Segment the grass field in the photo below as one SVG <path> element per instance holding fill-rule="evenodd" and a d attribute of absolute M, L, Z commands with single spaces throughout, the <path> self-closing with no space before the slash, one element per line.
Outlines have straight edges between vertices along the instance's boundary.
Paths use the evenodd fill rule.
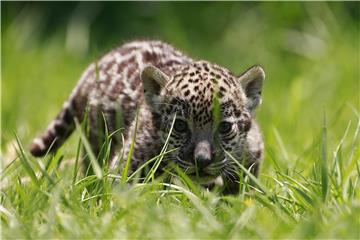
<path fill-rule="evenodd" d="M 360 88 L 359 3 L 194 3 L 160 4 L 128 3 L 63 5 L 58 11 L 50 4 L 30 4 L 22 6 L 2 2 L 1 59 L 1 120 L 2 124 L 1 137 L 1 198 L 0 213 L 2 238 L 58 239 L 95 238 L 155 239 L 159 238 L 196 239 L 286 238 L 291 239 L 360 239 L 360 157 L 359 144 L 360 114 L 359 93 Z M 216 192 L 209 192 L 183 179 L 167 186 L 156 180 L 147 183 L 129 184 L 116 181 L 106 168 L 102 169 L 100 179 L 95 176 L 83 177 L 77 169 L 77 152 L 80 137 L 77 133 L 54 155 L 39 160 L 30 156 L 27 147 L 32 137 L 41 132 L 56 114 L 71 91 L 82 71 L 92 61 L 120 42 L 136 38 L 157 38 L 167 41 L 195 58 L 203 58 L 227 67 L 238 74 L 253 64 L 262 64 L 267 75 L 263 92 L 263 103 L 256 113 L 265 141 L 265 155 L 260 174 L 258 191 L 242 191 L 236 196 L 223 196 Z M 120 26 L 117 32 L 110 28 Z"/>

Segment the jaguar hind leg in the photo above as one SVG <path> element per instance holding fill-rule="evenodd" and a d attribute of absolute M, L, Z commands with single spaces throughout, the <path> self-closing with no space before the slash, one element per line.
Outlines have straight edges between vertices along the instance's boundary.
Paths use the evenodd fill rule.
<path fill-rule="evenodd" d="M 96 106 L 90 106 L 88 113 L 88 119 L 86 129 L 86 133 L 91 149 L 99 164 L 101 168 L 105 164 L 109 164 L 109 159 L 113 158 L 115 154 L 116 145 L 117 146 L 121 140 L 121 134 L 119 126 L 122 125 L 116 121 L 116 115 L 114 110 L 103 110 Z M 91 166 L 91 162 L 88 154 L 85 148 L 84 153 L 83 169 L 87 175 L 93 174 L 93 170 Z"/>

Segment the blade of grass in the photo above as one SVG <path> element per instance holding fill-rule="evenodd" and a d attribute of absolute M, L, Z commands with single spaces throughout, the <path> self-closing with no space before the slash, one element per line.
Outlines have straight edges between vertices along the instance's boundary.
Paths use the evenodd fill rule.
<path fill-rule="evenodd" d="M 199 189 L 189 177 L 189 176 L 184 173 L 179 167 L 174 164 L 174 166 L 173 167 L 178 175 L 177 175 L 182 181 L 196 196 L 200 196 L 201 195 L 201 191 Z"/>
<path fill-rule="evenodd" d="M 337 165 L 339 169 L 338 170 L 340 174 L 339 178 L 340 177 L 342 176 L 342 167 L 343 169 L 342 162 L 342 158 L 338 155 L 340 154 L 344 144 L 344 142 L 348 134 L 351 124 L 351 120 L 350 120 L 345 130 L 345 132 L 339 143 L 336 148 L 336 149 L 334 153 L 334 161 L 332 169 L 332 174 L 334 174 Z"/>
<path fill-rule="evenodd" d="M 157 156 L 159 156 L 156 160 L 154 164 L 147 175 L 144 181 L 144 183 L 148 183 L 152 178 L 154 181 L 155 175 L 155 173 L 160 165 L 161 162 L 164 156 L 164 152 L 166 152 L 168 145 L 169 140 L 171 135 L 176 118 L 176 114 L 175 114 L 172 121 L 170 129 L 163 147 L 159 155 Z"/>
<path fill-rule="evenodd" d="M 150 164 L 155 161 L 160 157 L 162 157 L 169 153 L 173 152 L 174 151 L 178 149 L 172 149 L 170 150 L 163 152 L 165 153 L 160 153 L 160 154 L 154 157 L 147 161 L 142 165 L 135 170 L 137 171 L 135 171 L 127 178 L 127 182 L 131 181 L 137 174 Z"/>
<path fill-rule="evenodd" d="M 76 130 L 79 132 L 80 136 L 80 137 L 85 148 L 87 153 L 90 160 L 91 165 L 97 178 L 100 179 L 102 178 L 102 171 L 95 156 L 89 143 L 81 128 L 81 127 L 77 119 L 75 119 Z"/>
<path fill-rule="evenodd" d="M 168 183 L 156 183 L 159 185 L 175 189 L 181 191 L 190 201 L 199 211 L 203 216 L 204 218 L 213 229 L 218 229 L 222 226 L 221 225 L 209 210 L 195 194 L 188 190 L 183 187 L 176 185 Z M 136 188 L 141 187 L 147 187 L 150 185 L 146 184 L 142 183 L 143 184 L 138 184 L 135 186 Z"/>
<path fill-rule="evenodd" d="M 325 202 L 327 198 L 328 190 L 328 171 L 327 152 L 327 135 L 326 116 L 324 112 L 324 119 L 322 131 L 321 151 L 321 165 L 320 163 L 321 169 L 321 180 L 322 198 L 323 202 Z"/>
<path fill-rule="evenodd" d="M 276 160 L 275 154 L 273 150 L 270 148 L 266 148 L 267 150 L 266 149 L 267 154 L 270 158 L 271 159 L 276 172 L 281 172 L 281 169 L 277 161 Z"/>
<path fill-rule="evenodd" d="M 73 175 L 72 185 L 74 186 L 74 183 L 75 185 L 78 169 L 78 165 L 81 152 L 81 144 L 82 146 L 81 138 L 79 138 L 77 148 L 75 161 Z"/>
<path fill-rule="evenodd" d="M 273 130 L 274 134 L 279 146 L 280 146 L 280 149 L 283 156 L 284 160 L 288 161 L 289 160 L 289 156 L 287 151 L 283 140 L 278 130 L 274 126 Z"/>
<path fill-rule="evenodd" d="M 225 149 L 224 151 L 230 158 L 234 163 L 238 165 L 238 166 L 255 184 L 263 194 L 267 195 L 267 191 L 265 189 L 256 177 L 247 169 L 237 160 L 227 151 Z"/>
<path fill-rule="evenodd" d="M 121 179 L 123 183 L 126 183 L 126 180 L 128 176 L 128 173 L 132 156 L 135 144 L 137 132 L 138 122 L 139 118 L 138 120 L 139 115 L 140 107 L 137 107 L 136 111 L 135 124 L 134 132 L 133 133 L 131 145 L 129 151 L 125 165 L 122 175 L 122 179 Z"/>
<path fill-rule="evenodd" d="M 30 177 L 33 183 L 35 183 L 36 186 L 40 187 L 40 185 L 37 177 L 34 170 L 31 165 L 30 162 L 30 161 L 27 156 L 19 139 L 16 133 L 14 133 L 19 149 L 20 152 L 18 152 L 19 158 L 25 170 Z"/>
<path fill-rule="evenodd" d="M 234 239 L 236 233 L 244 228 L 251 218 L 255 212 L 255 206 L 253 205 L 249 207 L 245 209 L 245 210 L 240 216 L 237 220 L 234 225 L 230 231 L 229 236 L 228 234 L 227 238 L 232 239 Z"/>

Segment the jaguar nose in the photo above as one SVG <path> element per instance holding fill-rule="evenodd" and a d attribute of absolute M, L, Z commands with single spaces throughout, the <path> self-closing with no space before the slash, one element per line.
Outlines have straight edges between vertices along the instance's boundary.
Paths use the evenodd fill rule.
<path fill-rule="evenodd" d="M 198 169 L 200 169 L 200 170 L 205 168 L 210 165 L 212 161 L 210 160 L 212 159 L 206 156 L 200 155 L 195 158 L 195 163 Z"/>
<path fill-rule="evenodd" d="M 195 148 L 194 151 L 194 156 L 195 164 L 199 170 L 206 168 L 206 167 L 211 164 L 213 157 L 212 151 L 213 152 L 211 144 L 210 145 L 209 141 L 204 140 L 197 143 Z"/>

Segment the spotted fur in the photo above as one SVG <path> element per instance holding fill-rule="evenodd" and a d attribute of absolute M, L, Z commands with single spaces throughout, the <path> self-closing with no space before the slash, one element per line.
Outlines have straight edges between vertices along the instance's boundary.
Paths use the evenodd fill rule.
<path fill-rule="evenodd" d="M 257 66 L 251 68 L 239 77 L 228 70 L 210 62 L 191 59 L 167 44 L 159 41 L 134 41 L 113 50 L 87 68 L 61 111 L 42 136 L 35 139 L 29 149 L 34 156 L 43 156 L 46 152 L 55 150 L 64 142 L 74 129 L 74 118 L 81 122 L 87 114 L 89 121 L 89 140 L 94 152 L 98 154 L 104 139 L 105 125 L 109 133 L 115 133 L 112 138 L 110 167 L 114 168 L 119 165 L 119 155 L 123 152 L 126 159 L 135 131 L 136 108 L 139 108 L 135 145 L 130 168 L 134 171 L 147 160 L 159 154 L 169 134 L 168 149 L 176 149 L 163 158 L 163 167 L 174 162 L 190 176 L 195 176 L 200 179 L 212 180 L 221 176 L 228 191 L 237 191 L 239 167 L 226 155 L 226 151 L 239 160 L 256 175 L 262 156 L 263 144 L 259 129 L 254 120 L 254 112 L 261 99 L 261 91 L 264 73 L 261 67 Z M 124 131 L 117 131 L 120 127 Z"/>

